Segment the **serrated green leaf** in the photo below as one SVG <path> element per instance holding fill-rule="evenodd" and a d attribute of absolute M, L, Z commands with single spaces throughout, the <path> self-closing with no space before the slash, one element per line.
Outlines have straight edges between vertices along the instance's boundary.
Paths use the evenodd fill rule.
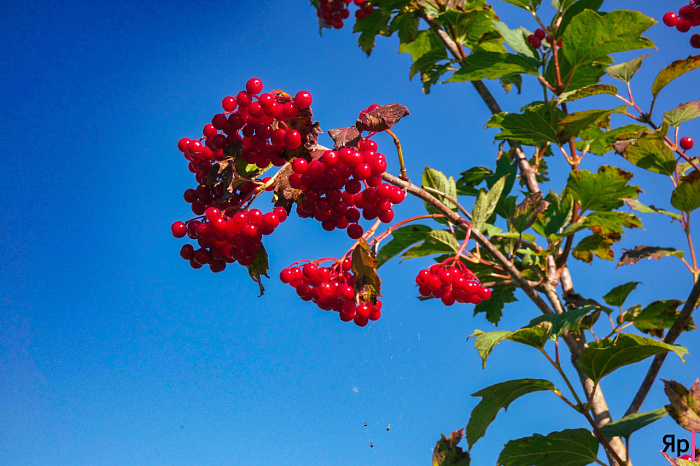
<path fill-rule="evenodd" d="M 560 95 L 558 101 L 559 104 L 568 102 L 595 95 L 616 95 L 618 91 L 615 86 L 602 84 L 595 84 L 593 85 L 583 87 L 583 88 L 565 92 Z"/>
<path fill-rule="evenodd" d="M 632 174 L 614 166 L 604 165 L 599 168 L 598 172 L 594 174 L 586 170 L 571 173 L 568 182 L 568 186 L 574 197 L 579 202 L 582 212 L 589 210 L 610 210 L 621 207 L 624 203 L 623 198 L 636 198 L 640 191 L 638 187 L 626 183 L 632 178 Z"/>
<path fill-rule="evenodd" d="M 668 130 L 668 125 L 664 122 L 659 129 L 650 133 L 644 133 L 635 141 L 628 145 L 617 145 L 618 152 L 626 159 L 638 167 L 657 173 L 665 175 L 670 175 L 674 173 L 676 165 L 674 154 L 664 142 L 664 138 Z"/>
<path fill-rule="evenodd" d="M 622 437 L 627 439 L 636 431 L 665 416 L 667 412 L 665 408 L 660 408 L 654 411 L 643 413 L 639 413 L 631 414 L 608 424 L 600 428 L 604 436 L 609 438 L 614 437 Z"/>
<path fill-rule="evenodd" d="M 664 329 L 670 329 L 677 319 L 680 314 L 678 308 L 683 302 L 679 300 L 672 299 L 670 300 L 663 300 L 655 301 L 646 306 L 642 310 L 633 320 L 635 327 L 643 333 L 646 333 L 659 338 L 663 338 Z M 695 326 L 692 318 L 682 330 L 686 331 L 692 330 Z"/>
<path fill-rule="evenodd" d="M 629 295 L 641 282 L 632 281 L 615 287 L 609 291 L 606 295 L 603 296 L 603 299 L 608 305 L 621 307 L 624 303 Z"/>
<path fill-rule="evenodd" d="M 495 287 L 489 300 L 483 301 L 475 306 L 474 311 L 474 316 L 480 313 L 484 313 L 488 321 L 495 325 L 497 325 L 502 315 L 502 311 L 505 306 L 505 304 L 517 301 L 515 297 L 515 288 L 511 287 Z"/>
<path fill-rule="evenodd" d="M 485 369 L 485 363 L 496 345 L 509 337 L 514 332 L 506 330 L 487 332 L 476 329 L 469 338 L 476 337 L 474 345 L 482 359 L 482 369 Z"/>
<path fill-rule="evenodd" d="M 584 66 L 578 66 L 569 62 L 569 60 L 562 54 L 560 54 L 559 63 L 559 72 L 562 83 L 566 86 L 562 89 L 562 93 L 568 90 L 579 89 L 591 85 L 597 84 L 605 73 L 605 63 L 595 63 Z M 554 87 L 557 87 L 557 70 L 554 60 L 550 60 L 547 65 L 544 77 L 548 83 Z"/>
<path fill-rule="evenodd" d="M 501 196 L 507 177 L 504 176 L 497 181 L 489 191 L 482 190 L 476 200 L 472 214 L 472 227 L 479 231 L 481 231 L 486 222 L 493 213 Z"/>
<path fill-rule="evenodd" d="M 470 169 L 464 172 L 462 172 L 460 177 L 456 182 L 457 194 L 460 195 L 478 196 L 479 192 L 475 187 L 485 180 L 487 176 L 493 175 L 493 171 L 490 168 L 477 166 Z"/>
<path fill-rule="evenodd" d="M 681 258 L 683 257 L 684 253 L 673 248 L 654 247 L 642 245 L 643 246 L 638 246 L 632 249 L 625 249 L 622 254 L 618 263 L 617 267 L 624 265 L 631 265 L 636 263 L 643 258 L 647 258 L 659 260 L 660 259 L 667 256 L 673 256 Z"/>
<path fill-rule="evenodd" d="M 424 242 L 407 250 L 401 257 L 408 258 L 422 257 L 430 255 L 446 253 L 454 254 L 458 251 L 459 245 L 454 237 L 449 231 L 443 230 L 434 230 L 429 232 Z"/>
<path fill-rule="evenodd" d="M 700 100 L 694 101 L 680 104 L 677 108 L 665 112 L 663 116 L 665 122 L 672 126 L 677 127 L 682 123 L 691 120 L 700 116 Z"/>
<path fill-rule="evenodd" d="M 591 134 L 595 133 L 594 137 L 587 139 L 588 134 L 581 134 L 580 137 L 586 142 L 582 143 L 578 142 L 577 147 L 581 150 L 584 146 L 588 147 L 588 151 L 596 155 L 604 155 L 613 149 L 617 141 L 626 140 L 630 143 L 637 139 L 642 133 L 648 130 L 645 126 L 634 124 L 630 124 L 605 132 L 597 128 L 590 128 L 589 131 Z"/>
<path fill-rule="evenodd" d="M 543 214 L 544 235 L 549 236 L 556 233 L 571 219 L 573 206 L 573 198 L 567 190 L 561 197 L 551 190 L 546 199 L 551 203 Z"/>
<path fill-rule="evenodd" d="M 484 79 L 497 79 L 510 74 L 524 74 L 538 75 L 539 62 L 531 58 L 525 56 L 508 53 L 483 51 L 477 51 L 463 59 L 461 68 L 452 75 L 449 79 L 443 82 L 453 82 L 476 81 Z"/>
<path fill-rule="evenodd" d="M 488 427 L 501 409 L 507 410 L 508 406 L 515 400 L 520 397 L 527 394 L 539 391 L 556 390 L 556 388 L 550 381 L 542 379 L 518 379 L 494 384 L 471 395 L 483 398 L 472 411 L 466 430 L 466 436 L 470 450 L 479 439 L 483 437 Z"/>
<path fill-rule="evenodd" d="M 550 203 L 542 199 L 542 193 L 538 192 L 528 197 L 520 204 L 515 209 L 514 214 L 511 220 L 512 226 L 518 233 L 522 233 L 530 227 L 534 222 L 539 214 L 546 210 L 549 204 Z"/>
<path fill-rule="evenodd" d="M 687 349 L 679 345 L 670 345 L 654 339 L 627 333 L 621 333 L 613 340 L 608 338 L 595 342 L 591 342 L 588 347 L 583 350 L 576 363 L 583 373 L 597 383 L 605 376 L 620 368 L 643 360 L 654 355 L 671 351 L 678 355 L 685 362 L 683 356 L 688 353 Z"/>
<path fill-rule="evenodd" d="M 532 327 L 543 322 L 549 322 L 552 324 L 552 328 L 548 338 L 552 340 L 556 340 L 562 336 L 567 331 L 578 333 L 580 324 L 583 318 L 594 310 L 591 306 L 586 306 L 580 309 L 576 309 L 559 314 L 549 314 L 540 316 L 533 319 L 529 322 L 528 327 Z"/>
<path fill-rule="evenodd" d="M 647 206 L 643 204 L 636 199 L 630 199 L 626 198 L 622 200 L 632 209 L 642 213 L 656 213 L 666 215 L 676 220 L 681 220 L 681 215 L 674 212 L 670 212 L 662 209 L 659 209 L 652 205 L 651 206 Z"/>
<path fill-rule="evenodd" d="M 523 26 L 514 30 L 510 29 L 503 21 L 494 21 L 493 26 L 501 35 L 505 41 L 515 52 L 534 59 L 538 59 L 537 55 L 529 45 L 526 40 L 526 36 L 530 33 Z"/>
<path fill-rule="evenodd" d="M 429 52 L 438 49 L 445 50 L 445 46 L 434 32 L 430 30 L 425 30 L 419 32 L 414 41 L 406 43 L 401 43 L 399 47 L 399 53 L 410 53 L 413 61 L 414 61 Z"/>
<path fill-rule="evenodd" d="M 358 40 L 358 45 L 369 57 L 375 45 L 375 39 L 377 35 L 389 35 L 389 21 L 391 18 L 391 14 L 378 8 L 372 15 L 367 15 L 361 20 L 356 21 L 353 28 L 353 33 L 360 33 Z"/>
<path fill-rule="evenodd" d="M 558 144 L 558 139 L 557 135 L 560 129 L 560 125 L 556 122 L 565 116 L 564 112 L 550 105 L 538 105 L 540 106 L 530 107 L 520 114 L 512 113 L 500 113 L 492 116 L 486 126 L 489 127 L 497 127 L 503 130 L 495 136 L 495 139 L 507 139 L 516 140 L 526 145 L 531 145 L 535 146 L 544 142 L 550 142 Z"/>
<path fill-rule="evenodd" d="M 498 459 L 498 465 L 509 466 L 586 466 L 596 461 L 599 443 L 595 436 L 586 429 L 568 429 L 558 432 L 553 432 L 545 436 L 538 434 L 532 436 L 509 441 L 501 452 Z"/>
<path fill-rule="evenodd" d="M 598 12 L 603 3 L 603 0 L 566 0 L 561 4 L 563 4 L 561 20 L 557 28 L 558 35 L 561 36 L 573 18 L 584 10 L 586 9 Z"/>
<path fill-rule="evenodd" d="M 605 237 L 598 235 L 592 235 L 582 238 L 572 251 L 572 256 L 587 263 L 592 263 L 593 255 L 594 255 L 604 260 L 614 260 L 614 253 L 611 247 L 614 241 Z"/>
<path fill-rule="evenodd" d="M 391 20 L 389 29 L 390 33 L 397 32 L 401 43 L 409 43 L 417 38 L 418 33 L 419 17 L 413 12 L 402 13 L 397 15 Z"/>
<path fill-rule="evenodd" d="M 623 228 L 638 228 L 642 227 L 642 223 L 640 219 L 633 214 L 625 212 L 613 211 L 595 211 L 585 217 L 585 225 L 595 234 L 603 237 L 613 242 L 619 241 L 624 233 Z"/>
<path fill-rule="evenodd" d="M 409 73 L 409 79 L 412 79 L 415 75 L 419 73 L 423 75 L 434 70 L 437 63 L 444 60 L 448 59 L 448 58 L 445 48 L 435 48 L 416 59 L 410 68 Z"/>
<path fill-rule="evenodd" d="M 638 57 L 628 62 L 609 66 L 606 71 L 609 76 L 613 78 L 624 82 L 629 83 L 634 74 L 640 69 L 643 60 L 647 57 L 651 56 L 649 53 Z"/>
<path fill-rule="evenodd" d="M 616 110 L 606 109 L 601 109 L 597 110 L 588 110 L 569 114 L 557 122 L 561 126 L 557 136 L 561 144 L 572 138 L 578 137 L 580 132 L 589 127 L 594 125 L 599 126 L 602 124 L 606 126 L 611 114 L 616 112 Z"/>
<path fill-rule="evenodd" d="M 423 241 L 427 238 L 428 233 L 432 230 L 429 226 L 415 224 L 398 228 L 392 232 L 393 239 L 380 248 L 377 257 L 377 269 L 385 263 L 410 246 L 418 242 Z"/>
<path fill-rule="evenodd" d="M 696 55 L 687 58 L 674 61 L 660 72 L 657 76 L 652 86 L 652 94 L 655 100 L 661 90 L 671 82 L 684 74 L 700 67 L 700 55 Z"/>
<path fill-rule="evenodd" d="M 474 346 L 482 359 L 482 368 L 485 368 L 486 361 L 497 344 L 505 340 L 508 340 L 520 343 L 540 349 L 544 348 L 544 346 L 549 337 L 552 327 L 551 322 L 541 322 L 533 326 L 524 327 L 515 331 L 500 331 L 484 332 L 480 330 L 476 330 L 469 338 L 476 337 Z"/>
<path fill-rule="evenodd" d="M 686 212 L 690 212 L 700 207 L 700 172 L 694 170 L 687 175 L 680 178 L 679 184 L 674 190 L 671 197 L 671 204 L 680 211 Z"/>

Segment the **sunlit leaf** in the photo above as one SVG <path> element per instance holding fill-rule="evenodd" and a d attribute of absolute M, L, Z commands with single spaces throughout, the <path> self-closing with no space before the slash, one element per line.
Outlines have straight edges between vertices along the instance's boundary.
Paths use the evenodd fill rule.
<path fill-rule="evenodd" d="M 615 287 L 602 297 L 603 299 L 608 305 L 621 307 L 624 303 L 631 292 L 641 283 L 633 281 Z"/>
<path fill-rule="evenodd" d="M 392 231 L 392 240 L 382 246 L 377 255 L 377 267 L 380 267 L 389 260 L 394 257 L 407 248 L 412 245 L 425 240 L 428 234 L 433 229 L 424 225 L 412 224 L 396 229 Z"/>
<path fill-rule="evenodd" d="M 700 172 L 694 170 L 687 175 L 680 178 L 678 186 L 674 190 L 671 197 L 671 204 L 680 211 L 686 212 L 690 212 L 700 207 Z"/>
<path fill-rule="evenodd" d="M 612 65 L 607 68 L 607 74 L 611 77 L 627 83 L 629 83 L 634 74 L 640 69 L 643 60 L 647 57 L 651 56 L 649 53 L 638 57 L 630 61 L 616 65 Z"/>
<path fill-rule="evenodd" d="M 472 226 L 477 230 L 481 231 L 486 222 L 493 213 L 501 196 L 507 177 L 501 177 L 489 191 L 482 190 L 476 200 L 472 214 Z"/>
<path fill-rule="evenodd" d="M 687 58 L 674 61 L 660 72 L 657 76 L 652 86 L 652 94 L 655 98 L 664 87 L 677 78 L 688 72 L 692 71 L 700 67 L 700 55 L 696 55 Z"/>
<path fill-rule="evenodd" d="M 680 104 L 677 108 L 665 112 L 663 116 L 665 122 L 672 126 L 677 127 L 682 123 L 691 120 L 700 116 L 700 100 L 694 101 Z"/>
<path fill-rule="evenodd" d="M 618 437 L 629 438 L 631 434 L 640 429 L 663 417 L 668 414 L 665 408 L 660 408 L 654 411 L 643 413 L 637 413 L 631 414 L 601 427 L 601 432 L 607 437 Z"/>
<path fill-rule="evenodd" d="M 528 437 L 511 440 L 505 445 L 498 458 L 498 465 L 509 466 L 587 466 L 596 460 L 599 447 L 599 442 L 593 434 L 586 429 L 579 429 L 568 429 L 558 432 L 553 432 L 545 436 L 538 434 Z"/>

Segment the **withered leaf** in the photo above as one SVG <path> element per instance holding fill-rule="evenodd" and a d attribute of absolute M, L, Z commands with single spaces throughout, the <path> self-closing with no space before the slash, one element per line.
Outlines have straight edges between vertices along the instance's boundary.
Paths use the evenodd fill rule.
<path fill-rule="evenodd" d="M 369 112 L 363 112 L 356 123 L 357 129 L 361 131 L 379 132 L 389 129 L 402 118 L 410 114 L 406 107 L 397 103 L 381 106 Z"/>
<path fill-rule="evenodd" d="M 275 206 L 282 206 L 289 212 L 293 204 L 303 195 L 303 190 L 292 188 L 289 182 L 289 177 L 294 173 L 290 164 L 288 164 L 277 175 L 274 182 L 273 195 L 273 199 Z M 309 152 L 309 155 L 302 157 L 308 161 L 317 160 L 321 157 L 326 150 L 323 146 L 314 145 Z"/>
<path fill-rule="evenodd" d="M 669 381 L 662 379 L 664 383 L 664 391 L 669 398 L 670 404 L 665 406 L 671 417 L 682 427 L 690 431 L 700 431 L 700 382 L 697 378 L 689 390 L 679 383 L 675 381 Z"/>
<path fill-rule="evenodd" d="M 658 260 L 664 257 L 671 255 L 679 257 L 683 257 L 683 252 L 672 248 L 654 247 L 643 245 L 631 249 L 623 250 L 620 260 L 617 265 L 617 267 L 624 265 L 632 265 L 644 258 L 654 259 Z"/>
<path fill-rule="evenodd" d="M 360 140 L 361 134 L 355 126 L 343 128 L 331 129 L 328 132 L 329 136 L 334 140 L 334 149 L 339 149 L 345 147 L 356 147 Z"/>
<path fill-rule="evenodd" d="M 352 253 L 352 270 L 355 277 L 355 282 L 354 286 L 356 301 L 360 300 L 374 304 L 376 304 L 377 297 L 381 296 L 381 281 L 377 273 L 377 261 L 374 255 L 365 240 L 361 238 L 357 246 Z"/>
<path fill-rule="evenodd" d="M 441 438 L 437 443 L 434 450 L 432 464 L 435 466 L 469 466 L 470 462 L 470 457 L 468 452 L 464 452 L 461 447 L 457 446 L 462 438 L 464 428 L 451 433 L 448 439 L 441 433 Z"/>
<path fill-rule="evenodd" d="M 264 293 L 265 289 L 262 283 L 262 276 L 270 278 L 267 273 L 269 269 L 268 254 L 261 243 L 261 247 L 255 255 L 253 263 L 247 266 L 251 278 L 259 285 L 261 297 Z"/>
<path fill-rule="evenodd" d="M 535 221 L 540 213 L 547 209 L 549 202 L 542 199 L 543 196 L 541 192 L 538 192 L 527 198 L 520 204 L 516 207 L 512 219 L 513 228 L 520 233 L 521 233 L 528 229 Z"/>

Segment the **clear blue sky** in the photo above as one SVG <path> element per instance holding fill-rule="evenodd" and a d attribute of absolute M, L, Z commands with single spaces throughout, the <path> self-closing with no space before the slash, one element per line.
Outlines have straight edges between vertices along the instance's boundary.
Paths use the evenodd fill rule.
<path fill-rule="evenodd" d="M 494 383 L 520 377 L 548 377 L 563 385 L 533 351 L 505 343 L 494 352 L 485 371 L 469 337 L 474 329 L 494 330 L 482 317 L 472 318 L 472 305 L 445 306 L 415 299 L 414 276 L 429 260 L 394 262 L 381 269 L 385 295 L 382 319 L 361 329 L 298 299 L 291 289 L 273 278 L 292 261 L 342 255 L 352 242 L 342 233 L 324 234 L 318 222 L 290 219 L 267 243 L 272 275 L 263 298 L 240 266 L 218 274 L 192 269 L 177 255 L 182 242 L 170 237 L 169 224 L 189 215 L 181 193 L 195 183 L 175 145 L 180 137 L 195 137 L 219 108 L 222 97 L 238 92 L 251 76 L 262 79 L 267 89 L 308 90 L 314 95 L 313 109 L 324 130 L 350 125 L 369 104 L 401 102 L 413 113 L 395 128 L 406 150 L 409 175 L 418 179 L 425 164 L 455 175 L 473 165 L 494 166 L 493 130 L 482 129 L 489 115 L 469 85 L 442 85 L 426 97 L 408 77 L 409 57 L 397 54 L 397 39 L 379 39 L 377 51 L 367 60 L 348 29 L 319 34 L 314 10 L 305 2 L 84 2 L 4 2 L 0 10 L 5 25 L 0 40 L 0 86 L 3 163 L 0 202 L 0 465 L 337 465 L 427 465 L 439 435 L 465 426 L 477 399 L 468 395 Z M 574 264 L 577 292 L 598 299 L 613 286 L 635 279 L 645 283 L 629 298 L 644 305 L 656 299 L 685 298 L 691 281 L 679 260 L 664 260 L 615 270 L 613 263 Z M 537 393 L 518 400 L 494 422 L 473 451 L 474 465 L 493 464 L 503 444 L 512 438 L 585 425 L 573 414 L 550 393 Z M 658 24 L 647 34 L 661 48 L 633 82 L 641 102 L 648 102 L 651 77 L 670 61 L 690 55 L 688 37 Z M 667 417 L 631 438 L 635 466 L 658 465 L 664 433 L 685 434 Z M 615 372 L 603 384 L 614 418 L 621 416 L 649 363 Z M 679 226 L 644 218 L 652 227 L 632 233 L 624 248 L 643 244 L 685 247 Z M 689 384 L 700 374 L 698 333 L 680 339 L 690 350 L 686 366 L 671 355 L 660 376 Z M 664 91 L 658 110 L 699 98 L 697 73 L 680 79 Z M 648 188 L 641 201 L 667 207 L 671 189 L 656 176 L 640 174 L 634 180 Z M 528 301 L 511 304 L 498 328 L 515 330 L 538 314 Z M 657 19 L 682 2 L 614 1 L 607 8 L 637 8 Z M 500 1 L 497 11 L 511 27 L 537 25 Z M 508 96 L 493 82 L 489 85 L 505 109 L 516 110 L 528 99 Z M 656 383 L 642 410 L 650 411 L 665 404 L 661 383 Z M 420 212 L 421 204 L 410 199 L 397 210 L 397 218 Z M 610 154 L 604 159 L 590 157 L 584 168 L 595 170 L 600 162 L 627 164 Z M 684 133 L 700 141 L 699 122 L 684 123 Z M 393 154 L 389 139 L 377 139 L 386 154 Z M 529 81 L 523 93 L 541 92 Z M 390 171 L 397 173 L 397 164 L 389 155 Z M 645 52 L 616 57 L 621 62 Z"/>

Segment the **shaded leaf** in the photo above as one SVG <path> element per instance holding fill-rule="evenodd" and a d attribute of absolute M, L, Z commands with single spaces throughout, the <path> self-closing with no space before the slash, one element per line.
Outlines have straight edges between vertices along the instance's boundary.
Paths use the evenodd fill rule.
<path fill-rule="evenodd" d="M 647 57 L 651 56 L 649 53 L 638 57 L 628 62 L 609 66 L 606 71 L 609 76 L 613 78 L 624 82 L 629 83 L 634 74 L 640 69 L 643 60 Z"/>
<path fill-rule="evenodd" d="M 522 114 L 510 113 L 501 113 L 493 115 L 489 120 L 486 127 L 497 127 L 503 130 L 495 136 L 495 139 L 507 139 L 516 140 L 526 145 L 537 145 L 538 143 L 547 142 L 558 143 L 558 134 L 560 127 L 557 121 L 565 116 L 564 112 L 550 105 L 540 105 L 527 108 Z"/>
<path fill-rule="evenodd" d="M 581 295 L 575 292 L 569 291 L 563 295 L 567 310 L 572 310 L 586 308 L 590 310 L 601 310 L 610 315 L 614 310 L 609 307 L 601 304 L 596 300 L 589 298 L 585 298 Z"/>
<path fill-rule="evenodd" d="M 515 52 L 537 60 L 537 55 L 529 45 L 526 40 L 526 36 L 530 34 L 523 26 L 514 30 L 510 29 L 503 21 L 494 21 L 493 26 L 501 35 L 505 41 Z"/>
<path fill-rule="evenodd" d="M 429 187 L 455 198 L 457 197 L 457 188 L 453 177 L 447 178 L 445 174 L 440 171 L 430 168 L 426 166 L 422 175 L 422 183 L 423 187 Z M 456 211 L 457 207 L 453 202 L 441 195 L 430 193 L 435 197 L 452 210 Z M 425 204 L 426 209 L 431 213 L 441 213 L 427 202 Z"/>
<path fill-rule="evenodd" d="M 505 445 L 498 458 L 498 465 L 509 466 L 584 466 L 596 461 L 599 443 L 595 436 L 586 429 L 568 429 L 558 432 L 553 432 L 545 436 L 538 434 L 528 437 L 511 440 Z"/>
<path fill-rule="evenodd" d="M 253 262 L 249 265 L 247 267 L 250 277 L 259 285 L 260 293 L 259 297 L 263 295 L 265 290 L 262 281 L 262 276 L 270 278 L 267 274 L 269 269 L 268 254 L 262 243 L 260 249 L 255 253 Z"/>
<path fill-rule="evenodd" d="M 507 410 L 508 406 L 515 400 L 520 397 L 529 393 L 548 390 L 555 391 L 556 389 L 552 382 L 542 379 L 518 379 L 494 384 L 471 395 L 483 398 L 472 411 L 470 417 L 466 430 L 466 436 L 470 450 L 479 439 L 483 437 L 487 428 L 501 409 Z"/>
<path fill-rule="evenodd" d="M 614 166 L 604 165 L 599 168 L 598 172 L 594 174 L 586 170 L 571 173 L 568 181 L 568 185 L 575 199 L 579 202 L 582 212 L 589 210 L 610 210 L 620 207 L 624 204 L 623 198 L 636 198 L 640 191 L 637 186 L 627 185 L 628 181 L 632 178 L 632 174 Z"/>
<path fill-rule="evenodd" d="M 459 245 L 451 232 L 444 230 L 434 230 L 429 232 L 424 242 L 407 250 L 402 256 L 406 258 L 424 257 L 425 256 L 444 253 L 454 254 L 458 251 Z"/>
<path fill-rule="evenodd" d="M 615 287 L 602 297 L 603 299 L 608 305 L 621 307 L 624 303 L 629 295 L 641 282 L 632 281 Z"/>
<path fill-rule="evenodd" d="M 658 130 L 650 133 L 644 133 L 635 141 L 630 144 L 616 145 L 617 152 L 630 162 L 639 167 L 653 172 L 665 175 L 670 175 L 674 173 L 676 165 L 674 154 L 664 142 L 664 138 L 668 130 L 668 126 L 665 122 Z"/>
<path fill-rule="evenodd" d="M 391 259 L 410 246 L 426 239 L 428 233 L 433 230 L 429 226 L 415 224 L 404 226 L 392 231 L 392 240 L 382 246 L 377 255 L 377 266 L 378 268 Z"/>
<path fill-rule="evenodd" d="M 573 204 L 573 198 L 568 191 L 561 196 L 550 190 L 547 199 L 550 203 L 543 215 L 544 233 L 547 236 L 556 233 L 567 223 L 571 220 Z"/>
<path fill-rule="evenodd" d="M 482 51 L 476 51 L 462 60 L 462 65 L 446 82 L 453 82 L 476 81 L 484 79 L 496 79 L 507 75 L 524 73 L 534 75 L 538 75 L 539 61 L 525 56 L 509 53 Z"/>
<path fill-rule="evenodd" d="M 354 288 L 356 296 L 366 302 L 376 303 L 376 299 L 381 296 L 381 281 L 377 273 L 377 262 L 365 240 L 361 238 L 352 253 L 352 271 L 355 278 Z"/>
<path fill-rule="evenodd" d="M 491 175 L 494 173 L 490 168 L 478 166 L 469 169 L 461 174 L 460 178 L 456 180 L 457 195 L 463 195 L 478 196 L 479 192 L 475 187 L 485 180 L 487 176 Z"/>
<path fill-rule="evenodd" d="M 636 328 L 642 332 L 662 339 L 664 334 L 664 329 L 670 329 L 673 325 L 680 314 L 678 308 L 683 302 L 672 298 L 671 300 L 661 300 L 655 301 L 645 307 L 634 317 L 633 321 Z M 682 330 L 689 331 L 695 328 L 694 323 L 691 318 Z"/>
<path fill-rule="evenodd" d="M 697 378 L 689 390 L 677 381 L 670 381 L 662 379 L 664 382 L 664 391 L 669 399 L 670 403 L 665 408 L 673 419 L 682 427 L 690 431 L 700 431 L 700 384 Z"/>
<path fill-rule="evenodd" d="M 652 86 L 652 93 L 655 98 L 664 87 L 677 78 L 686 73 L 700 67 L 700 55 L 695 56 L 691 56 L 687 58 L 674 61 L 660 72 L 657 76 Z"/>
<path fill-rule="evenodd" d="M 616 110 L 606 109 L 598 109 L 596 110 L 589 110 L 572 113 L 559 120 L 558 123 L 561 127 L 558 134 L 559 141 L 562 143 L 569 140 L 571 138 L 578 137 L 580 132 L 593 125 L 600 126 L 602 121 L 606 127 L 609 120 L 611 113 L 616 113 Z"/>
<path fill-rule="evenodd" d="M 682 177 L 681 177 L 678 185 L 674 190 L 671 197 L 671 204 L 680 211 L 686 212 L 690 212 L 700 207 L 700 172 L 694 170 L 687 175 Z"/>
<path fill-rule="evenodd" d="M 542 212 L 546 210 L 550 203 L 542 199 L 542 193 L 538 192 L 528 197 L 520 204 L 516 206 L 514 214 L 511 220 L 512 226 L 517 232 L 521 233 L 528 229 Z"/>
<path fill-rule="evenodd" d="M 529 322 L 528 326 L 531 327 L 539 324 L 543 322 L 550 322 L 552 326 L 549 336 L 549 339 L 556 340 L 562 336 L 567 330 L 575 333 L 579 333 L 579 325 L 584 317 L 592 311 L 595 310 L 590 306 L 585 306 L 585 307 L 568 311 L 561 314 L 548 314 L 536 317 Z"/>
<path fill-rule="evenodd" d="M 660 408 L 654 411 L 643 413 L 637 413 L 631 414 L 608 424 L 600 428 L 605 437 L 622 437 L 627 439 L 636 431 L 665 416 L 667 412 L 665 408 Z"/>
<path fill-rule="evenodd" d="M 472 214 L 472 227 L 480 231 L 482 230 L 486 222 L 495 210 L 502 193 L 507 177 L 505 176 L 497 181 L 489 191 L 482 190 L 475 202 Z"/>
<path fill-rule="evenodd" d="M 392 19 L 390 23 L 389 33 L 398 32 L 399 39 L 401 43 L 408 43 L 416 39 L 418 32 L 419 19 L 415 12 L 406 12 L 408 13 L 398 14 Z"/>
<path fill-rule="evenodd" d="M 480 330 L 475 330 L 469 338 L 476 337 L 474 346 L 482 359 L 482 368 L 485 368 L 486 361 L 497 344 L 505 340 L 508 340 L 528 345 L 540 349 L 544 348 L 544 346 L 549 337 L 552 327 L 551 322 L 542 322 L 533 326 L 529 326 L 515 331 L 500 331 L 484 332 Z"/>
<path fill-rule="evenodd" d="M 463 429 L 460 429 L 451 433 L 449 438 L 445 438 L 441 433 L 441 438 L 436 445 L 433 453 L 432 466 L 470 466 L 470 457 L 468 452 L 464 452 L 458 445 L 462 438 L 463 433 Z"/>
<path fill-rule="evenodd" d="M 359 143 L 361 138 L 361 134 L 355 126 L 350 127 L 333 129 L 328 130 L 328 134 L 334 140 L 334 149 L 339 149 L 345 147 L 356 147 Z"/>
<path fill-rule="evenodd" d="M 615 86 L 602 84 L 592 84 L 594 85 L 589 85 L 582 88 L 562 93 L 559 97 L 558 103 L 564 103 L 595 95 L 600 95 L 604 94 L 611 95 L 616 95 L 618 91 Z"/>
<path fill-rule="evenodd" d="M 617 266 L 632 265 L 644 258 L 654 259 L 658 260 L 667 256 L 674 256 L 682 258 L 685 252 L 679 251 L 673 248 L 654 247 L 642 245 L 643 246 L 638 246 L 632 249 L 624 249 Z"/>
<path fill-rule="evenodd" d="M 398 103 L 394 103 L 380 106 L 369 112 L 363 112 L 356 123 L 357 129 L 361 131 L 380 132 L 392 128 L 394 124 L 404 117 L 411 114 L 406 107 Z"/>
<path fill-rule="evenodd" d="M 682 123 L 691 120 L 700 116 L 700 100 L 694 101 L 680 104 L 677 108 L 665 112 L 663 116 L 665 122 L 672 126 L 677 127 Z"/>
<path fill-rule="evenodd" d="M 622 200 L 632 209 L 642 213 L 655 213 L 667 215 L 673 219 L 677 220 L 681 220 L 681 215 L 677 213 L 668 211 L 651 206 L 646 206 L 636 199 L 630 199 L 626 198 Z"/>
<path fill-rule="evenodd" d="M 587 146 L 588 151 L 596 155 L 603 155 L 614 149 L 617 144 L 622 144 L 619 149 L 623 150 L 644 132 L 648 130 L 645 126 L 634 124 L 630 124 L 607 131 L 603 131 L 602 129 L 595 127 L 590 128 L 578 135 L 583 141 L 577 143 L 577 148 L 582 149 Z"/>
<path fill-rule="evenodd" d="M 683 360 L 683 356 L 688 352 L 686 348 L 678 345 L 671 345 L 649 338 L 627 333 L 621 333 L 613 340 L 606 338 L 596 342 L 590 342 L 588 347 L 583 350 L 576 363 L 583 373 L 597 383 L 605 376 L 621 367 L 635 363 L 657 354 L 673 351 Z"/>
<path fill-rule="evenodd" d="M 512 287 L 497 287 L 492 290 L 491 298 L 476 305 L 474 309 L 474 314 L 475 316 L 480 313 L 485 313 L 487 320 L 493 324 L 497 325 L 502 315 L 502 311 L 505 306 L 505 304 L 517 301 L 514 293 L 516 288 Z"/>
<path fill-rule="evenodd" d="M 375 9 L 374 13 L 366 16 L 361 20 L 356 21 L 353 28 L 353 33 L 360 33 L 358 40 L 358 45 L 369 57 L 375 45 L 375 39 L 377 35 L 389 35 L 389 21 L 391 18 L 391 14 L 381 9 Z"/>

